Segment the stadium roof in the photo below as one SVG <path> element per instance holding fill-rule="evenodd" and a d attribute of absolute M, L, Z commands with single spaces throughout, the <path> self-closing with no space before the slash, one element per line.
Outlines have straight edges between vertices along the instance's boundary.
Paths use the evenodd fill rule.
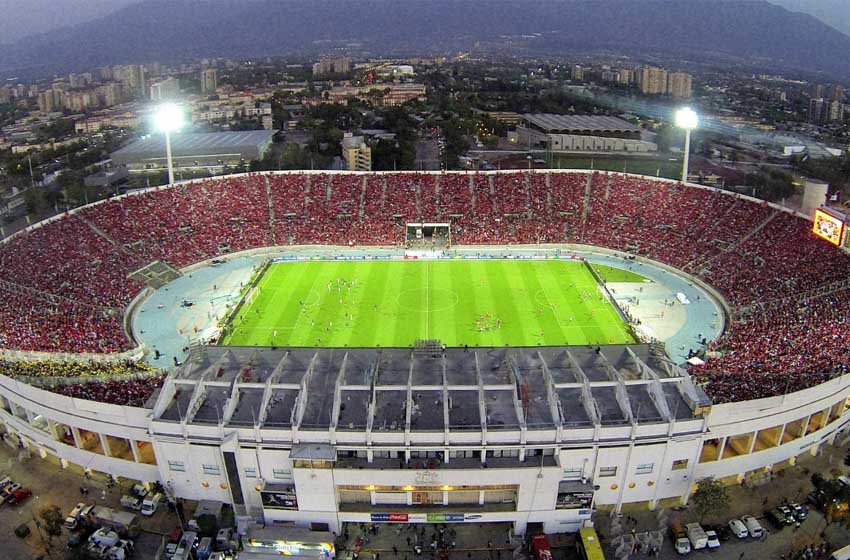
<path fill-rule="evenodd" d="M 581 131 L 601 133 L 626 132 L 641 132 L 640 128 L 620 118 L 609 116 L 563 115 L 547 113 L 540 114 L 525 114 L 521 117 L 532 125 L 547 132 L 574 131 Z"/>
<path fill-rule="evenodd" d="M 578 426 L 653 423 L 694 418 L 694 408 L 710 402 L 685 373 L 657 355 L 650 345 L 628 345 L 491 348 L 453 348 L 423 352 L 409 348 L 272 348 L 207 346 L 192 349 L 183 365 L 170 377 L 154 408 L 154 418 L 161 421 L 288 428 L 394 431 L 441 431 L 446 428 L 471 429 L 553 428 L 556 424 Z"/>
<path fill-rule="evenodd" d="M 172 151 L 175 158 L 214 156 L 228 156 L 241 155 L 255 160 L 272 140 L 275 131 L 265 130 L 206 133 L 178 133 L 171 136 Z M 164 157 L 165 149 L 165 137 L 161 134 L 153 134 L 136 141 L 112 154 L 113 160 L 119 164 L 146 159 L 156 159 Z"/>

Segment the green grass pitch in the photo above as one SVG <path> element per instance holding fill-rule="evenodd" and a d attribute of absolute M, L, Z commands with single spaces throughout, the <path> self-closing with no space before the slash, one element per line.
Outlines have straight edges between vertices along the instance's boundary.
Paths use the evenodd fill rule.
<path fill-rule="evenodd" d="M 344 347 L 409 347 L 419 339 L 438 339 L 448 346 L 535 346 L 634 343 L 633 338 L 611 304 L 600 295 L 595 278 L 581 262 L 496 260 L 412 261 L 316 261 L 272 264 L 258 283 L 256 296 L 233 317 L 221 344 L 245 346 Z"/>
<path fill-rule="evenodd" d="M 591 265 L 600 277 L 606 284 L 613 282 L 636 283 L 649 282 L 649 280 L 642 276 L 628 270 L 599 264 L 593 264 Z"/>

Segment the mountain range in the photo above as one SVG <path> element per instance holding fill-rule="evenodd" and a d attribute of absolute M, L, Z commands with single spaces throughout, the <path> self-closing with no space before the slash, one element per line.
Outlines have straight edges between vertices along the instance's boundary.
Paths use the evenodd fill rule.
<path fill-rule="evenodd" d="M 317 54 L 349 45 L 378 56 L 390 53 L 433 54 L 478 48 L 510 48 L 526 53 L 570 54 L 581 51 L 609 50 L 626 54 L 653 53 L 739 62 L 758 67 L 821 73 L 843 81 L 850 80 L 850 37 L 808 15 L 790 11 L 764 0 L 605 0 L 311 0 L 148 0 L 122 8 L 94 21 L 27 37 L 0 48 L 0 74 L 47 75 L 117 63 L 182 60 L 212 56 L 249 57 L 283 54 Z"/>

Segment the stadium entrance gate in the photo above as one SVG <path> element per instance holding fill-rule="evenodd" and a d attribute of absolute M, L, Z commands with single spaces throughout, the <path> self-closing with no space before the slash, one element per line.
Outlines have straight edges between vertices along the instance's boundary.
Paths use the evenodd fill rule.
<path fill-rule="evenodd" d="M 436 251 L 444 250 L 449 248 L 451 242 L 450 235 L 450 224 L 446 223 L 406 223 L 406 237 L 405 241 L 407 249 L 412 249 Z"/>

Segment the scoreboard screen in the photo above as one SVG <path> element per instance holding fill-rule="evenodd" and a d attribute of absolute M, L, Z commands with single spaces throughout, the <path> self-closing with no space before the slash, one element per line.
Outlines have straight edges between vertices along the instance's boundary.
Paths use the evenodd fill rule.
<path fill-rule="evenodd" d="M 819 237 L 837 246 L 841 245 L 844 228 L 844 221 L 820 209 L 816 209 L 813 222 L 813 232 Z"/>

